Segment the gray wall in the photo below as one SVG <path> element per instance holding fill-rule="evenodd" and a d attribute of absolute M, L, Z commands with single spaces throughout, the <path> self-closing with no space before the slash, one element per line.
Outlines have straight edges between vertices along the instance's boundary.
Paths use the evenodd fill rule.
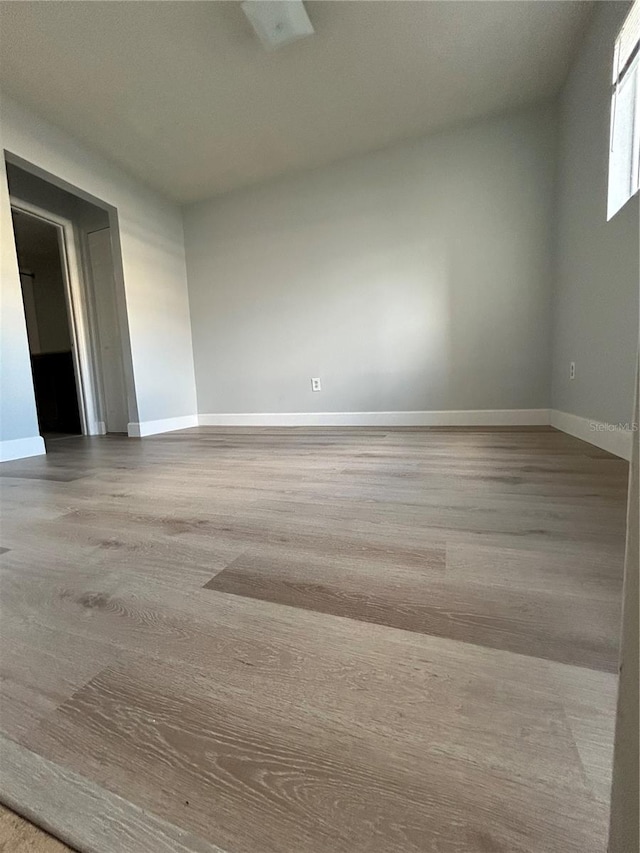
<path fill-rule="evenodd" d="M 551 224 L 555 154 L 555 114 L 551 107 L 536 107 L 460 128 L 456 130 L 185 208 L 185 236 L 199 413 L 219 413 L 543 408 L 549 406 L 551 267 Z M 311 393 L 310 377 L 322 378 L 323 392 Z"/>
<path fill-rule="evenodd" d="M 11 211 L 3 159 L 0 157 L 0 379 L 0 456 L 4 456 L 2 443 L 33 439 L 39 435 L 25 317 L 12 224 Z M 24 452 L 43 452 L 36 449 Z"/>
<path fill-rule="evenodd" d="M 556 258 L 557 262 L 557 281 L 554 304 L 552 403 L 554 408 L 579 416 L 611 423 L 631 421 L 636 348 L 638 339 L 639 239 L 639 208 L 637 195 L 610 222 L 606 223 L 611 71 L 614 40 L 629 6 L 626 2 L 596 3 L 596 12 L 561 96 Z M 576 379 L 569 380 L 569 361 L 576 361 Z"/>
<path fill-rule="evenodd" d="M 14 230 L 23 291 L 29 336 L 29 347 L 32 354 L 51 353 L 71 350 L 71 338 L 62 266 L 58 243 L 58 234 L 54 226 L 42 223 L 22 214 L 14 214 Z M 31 300 L 33 311 L 27 312 L 27 297 Z"/>
<path fill-rule="evenodd" d="M 79 189 L 80 193 L 99 199 L 118 212 L 119 235 L 138 418 L 142 422 L 168 421 L 179 417 L 194 418 L 196 408 L 195 387 L 181 210 L 147 187 L 9 97 L 2 95 L 1 147 L 12 155 L 55 177 L 57 183 Z M 15 366 L 0 373 L 0 397 L 8 400 L 0 429 L 0 440 L 37 434 L 33 419 L 21 415 L 34 410 L 31 377 L 25 370 L 29 360 L 25 324 L 10 326 L 17 309 L 23 313 L 12 232 L 4 229 L 9 210 L 6 201 L 1 207 L 3 232 L 3 296 L 9 310 L 2 315 L 0 332 L 7 358 L 6 364 Z M 0 171 L 0 191 L 6 200 L 5 176 L 3 167 Z"/>
<path fill-rule="evenodd" d="M 62 352 L 71 350 L 71 338 L 68 319 L 64 284 L 59 259 L 56 267 L 49 264 L 38 263 L 30 265 L 34 275 L 32 282 L 35 308 L 37 319 L 37 328 L 39 343 L 37 350 L 31 350 L 35 354 Z"/>

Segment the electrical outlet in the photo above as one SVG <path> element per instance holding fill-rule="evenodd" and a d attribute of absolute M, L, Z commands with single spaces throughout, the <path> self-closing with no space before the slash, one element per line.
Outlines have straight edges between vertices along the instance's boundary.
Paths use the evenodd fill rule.
<path fill-rule="evenodd" d="M 576 367 L 575 362 L 571 361 L 570 364 L 569 376 L 570 380 L 574 380 L 576 375 Z"/>
<path fill-rule="evenodd" d="M 311 381 L 311 390 L 314 392 L 318 392 L 322 390 L 321 386 L 321 382 L 320 378 L 312 378 Z"/>

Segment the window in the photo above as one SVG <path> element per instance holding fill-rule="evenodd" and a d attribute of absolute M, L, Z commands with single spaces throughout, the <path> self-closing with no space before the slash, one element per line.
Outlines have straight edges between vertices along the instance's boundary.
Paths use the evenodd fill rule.
<path fill-rule="evenodd" d="M 608 201 L 607 220 L 611 218 L 638 190 L 640 181 L 640 0 L 635 0 L 615 42 L 613 68 L 612 87 Z"/>

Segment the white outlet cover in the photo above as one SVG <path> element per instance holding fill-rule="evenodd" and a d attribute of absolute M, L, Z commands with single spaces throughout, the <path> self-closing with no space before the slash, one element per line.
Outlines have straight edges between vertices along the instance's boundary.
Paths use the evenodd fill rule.
<path fill-rule="evenodd" d="M 321 391 L 321 382 L 320 378 L 312 378 L 311 381 L 311 388 L 313 392 Z"/>

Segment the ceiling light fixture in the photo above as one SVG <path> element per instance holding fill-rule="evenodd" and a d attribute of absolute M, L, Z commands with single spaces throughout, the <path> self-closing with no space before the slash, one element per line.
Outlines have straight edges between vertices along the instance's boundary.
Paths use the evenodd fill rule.
<path fill-rule="evenodd" d="M 302 0 L 247 0 L 241 4 L 243 10 L 253 27 L 263 46 L 269 51 L 279 48 L 299 39 L 313 34 L 314 30 L 303 4 Z"/>

